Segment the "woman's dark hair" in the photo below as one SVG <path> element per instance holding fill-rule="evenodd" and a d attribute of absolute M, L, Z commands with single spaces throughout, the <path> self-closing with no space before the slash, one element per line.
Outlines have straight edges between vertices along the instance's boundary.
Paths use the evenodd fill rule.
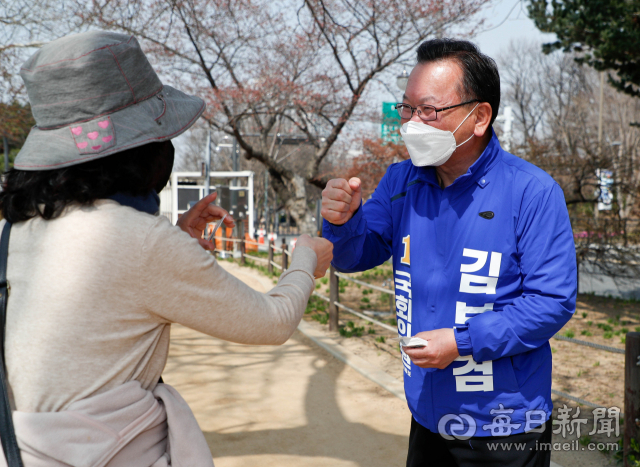
<path fill-rule="evenodd" d="M 495 61 L 489 57 L 481 53 L 477 46 L 468 41 L 443 38 L 422 42 L 417 51 L 417 63 L 424 63 L 443 60 L 454 60 L 462 69 L 463 77 L 459 92 L 463 101 L 475 99 L 489 103 L 492 109 L 491 126 L 497 116 L 500 102 L 500 76 Z"/>
<path fill-rule="evenodd" d="M 98 199 L 106 198 L 119 192 L 135 196 L 147 195 L 152 189 L 159 193 L 168 181 L 173 166 L 174 148 L 170 141 L 152 143 L 120 152 L 113 155 L 60 169 L 43 171 L 25 171 L 12 169 L 5 173 L 0 194 L 0 210 L 4 218 L 13 223 L 27 220 L 37 216 L 48 220 L 58 217 L 67 205 L 74 203 L 89 205 Z"/>

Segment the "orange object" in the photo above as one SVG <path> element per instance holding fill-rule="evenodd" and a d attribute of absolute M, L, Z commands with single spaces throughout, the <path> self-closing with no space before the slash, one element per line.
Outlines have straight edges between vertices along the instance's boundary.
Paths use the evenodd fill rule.
<path fill-rule="evenodd" d="M 249 233 L 245 233 L 245 251 L 249 252 L 247 251 L 257 252 L 259 243 L 264 243 L 264 237 L 260 236 L 258 241 L 257 241 L 249 236 Z"/>

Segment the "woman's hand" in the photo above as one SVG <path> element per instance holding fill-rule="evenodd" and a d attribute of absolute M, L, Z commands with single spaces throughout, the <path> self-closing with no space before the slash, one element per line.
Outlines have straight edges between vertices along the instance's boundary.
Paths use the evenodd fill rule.
<path fill-rule="evenodd" d="M 323 277 L 330 265 L 333 255 L 332 251 L 333 249 L 333 244 L 329 241 L 323 238 L 317 237 L 313 238 L 306 234 L 299 236 L 296 242 L 296 247 L 301 246 L 305 246 L 313 249 L 317 257 L 317 265 L 313 275 L 317 279 Z"/>
<path fill-rule="evenodd" d="M 225 209 L 212 204 L 218 195 L 214 192 L 199 201 L 179 218 L 176 225 L 186 232 L 193 238 L 197 239 L 200 245 L 207 250 L 215 250 L 215 245 L 214 243 L 202 238 L 203 231 L 208 223 L 214 222 L 226 215 L 223 223 L 226 227 L 231 228 L 235 227 L 235 222 Z"/>

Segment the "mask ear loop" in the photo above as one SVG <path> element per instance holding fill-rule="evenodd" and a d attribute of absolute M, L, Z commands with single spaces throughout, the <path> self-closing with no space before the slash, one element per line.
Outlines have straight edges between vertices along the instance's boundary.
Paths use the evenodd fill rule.
<path fill-rule="evenodd" d="M 476 105 L 463 120 L 453 132 L 452 134 L 454 134 L 467 119 L 471 114 L 478 106 L 480 102 L 479 101 Z M 472 139 L 474 135 L 473 132 L 472 134 L 468 139 L 461 143 L 455 146 L 457 148 L 461 146 Z"/>

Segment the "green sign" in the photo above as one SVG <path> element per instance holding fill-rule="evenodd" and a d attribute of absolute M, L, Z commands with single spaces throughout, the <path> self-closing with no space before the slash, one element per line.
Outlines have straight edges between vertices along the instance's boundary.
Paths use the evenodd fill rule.
<path fill-rule="evenodd" d="M 382 109 L 381 138 L 386 142 L 400 143 L 402 140 L 399 132 L 400 128 L 400 118 L 395 107 L 396 102 L 382 102 Z"/>

